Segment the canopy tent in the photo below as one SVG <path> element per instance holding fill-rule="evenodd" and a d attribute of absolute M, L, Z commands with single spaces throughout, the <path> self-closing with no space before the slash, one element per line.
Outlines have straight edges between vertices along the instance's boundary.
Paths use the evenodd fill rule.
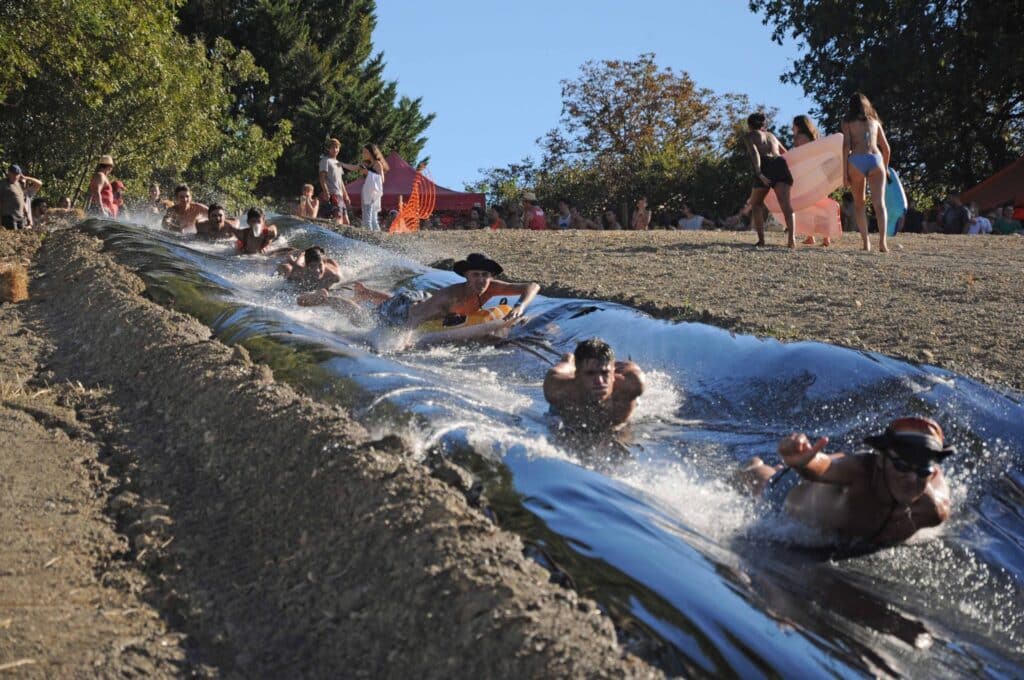
<path fill-rule="evenodd" d="M 384 190 L 381 205 L 383 210 L 397 209 L 400 195 L 406 200 L 412 192 L 416 170 L 396 153 L 391 153 L 386 159 L 390 169 L 385 175 Z M 474 207 L 484 208 L 485 194 L 454 191 L 440 186 L 436 186 L 436 201 L 434 209 L 438 211 L 468 211 Z M 362 188 L 365 178 L 346 184 L 346 190 L 351 197 L 354 207 L 358 206 Z"/>
<path fill-rule="evenodd" d="M 1019 206 L 1024 205 L 1024 156 L 974 187 L 963 192 L 960 196 L 961 202 L 965 204 L 976 202 L 980 211 L 985 211 L 1008 204 Z"/>

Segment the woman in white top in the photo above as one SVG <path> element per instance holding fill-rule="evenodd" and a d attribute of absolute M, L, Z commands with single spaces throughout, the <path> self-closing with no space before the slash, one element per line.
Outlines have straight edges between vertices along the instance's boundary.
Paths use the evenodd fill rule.
<path fill-rule="evenodd" d="M 389 167 L 380 149 L 374 144 L 369 144 L 363 147 L 363 165 L 355 166 L 343 163 L 342 166 L 347 170 L 360 172 L 366 176 L 361 193 L 362 215 L 364 226 L 373 231 L 380 231 L 378 217 L 381 207 L 385 174 L 389 171 Z"/>

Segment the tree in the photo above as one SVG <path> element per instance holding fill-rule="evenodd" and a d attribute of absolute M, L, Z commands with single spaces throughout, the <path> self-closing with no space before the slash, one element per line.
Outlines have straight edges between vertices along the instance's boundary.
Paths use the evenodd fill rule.
<path fill-rule="evenodd" d="M 562 114 L 558 126 L 539 141 L 544 155 L 537 166 L 528 159 L 504 169 L 491 169 L 477 186 L 492 196 L 533 188 L 542 202 L 549 205 L 566 198 L 592 214 L 632 205 L 639 196 L 646 195 L 650 205 L 667 212 L 678 213 L 684 200 L 709 213 L 732 213 L 741 206 L 749 191 L 749 170 L 741 140 L 741 122 L 752 109 L 746 96 L 731 94 L 719 95 L 697 86 L 687 73 L 658 68 L 653 54 L 642 54 L 634 61 L 610 60 L 585 62 L 577 79 L 562 81 Z"/>
<path fill-rule="evenodd" d="M 245 141 L 251 154 L 248 162 L 257 167 L 278 152 L 249 121 L 230 118 L 231 85 L 264 77 L 248 55 L 222 43 L 208 53 L 204 46 L 187 40 L 176 32 L 176 3 L 165 0 L 108 0 L 99 5 L 91 0 L 37 0 L 19 18 L 18 35 L 38 32 L 50 38 L 55 26 L 66 33 L 56 48 L 45 41 L 29 43 L 23 54 L 32 68 L 14 83 L 11 78 L 0 96 L 0 140 L 8 155 L 45 180 L 48 192 L 80 196 L 99 155 L 110 152 L 116 160 L 115 174 L 127 183 L 130 193 L 141 193 L 155 168 L 177 177 L 198 154 Z M 249 177 L 243 182 L 236 181 L 235 191 L 250 193 L 259 177 Z M 275 140 L 280 146 L 288 133 Z"/>
<path fill-rule="evenodd" d="M 1019 157 L 1024 149 L 1024 3 L 1020 0 L 861 0 L 845 3 L 832 0 L 750 0 L 751 11 L 762 13 L 764 24 L 773 26 L 773 38 L 778 42 L 791 35 L 802 43 L 803 53 L 781 80 L 798 84 L 817 102 L 824 126 L 838 131 L 849 93 L 862 90 L 870 98 L 883 119 L 892 146 L 894 163 L 909 182 L 934 192 L 958 191 L 970 186 Z"/>
<path fill-rule="evenodd" d="M 371 37 L 376 22 L 373 0 L 188 0 L 181 11 L 181 32 L 204 39 L 210 46 L 219 36 L 252 52 L 256 64 L 269 74 L 264 82 L 247 82 L 235 88 L 236 112 L 268 131 L 275 131 L 284 125 L 290 125 L 292 139 L 279 160 L 274 178 L 264 187 L 279 194 L 295 193 L 299 185 L 315 178 L 317 159 L 331 135 L 342 140 L 341 158 L 356 162 L 362 145 L 376 142 L 387 152 L 396 151 L 411 162 L 416 162 L 427 140 L 423 135 L 434 115 L 422 113 L 420 99 L 398 98 L 397 84 L 383 79 L 384 60 L 380 53 L 374 55 Z M 273 37 L 268 40 L 268 27 L 273 27 Z"/>

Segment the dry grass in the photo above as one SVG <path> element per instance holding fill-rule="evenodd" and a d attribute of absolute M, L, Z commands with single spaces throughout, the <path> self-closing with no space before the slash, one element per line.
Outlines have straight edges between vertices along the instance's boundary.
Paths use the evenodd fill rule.
<path fill-rule="evenodd" d="M 28 299 L 28 276 L 27 267 L 20 265 L 8 265 L 0 269 L 0 301 L 15 303 Z"/>

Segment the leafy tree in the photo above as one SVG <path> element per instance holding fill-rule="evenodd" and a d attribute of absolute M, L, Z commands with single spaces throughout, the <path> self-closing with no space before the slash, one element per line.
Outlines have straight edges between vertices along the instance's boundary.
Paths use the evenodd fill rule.
<path fill-rule="evenodd" d="M 384 61 L 380 53 L 374 55 L 371 37 L 376 22 L 373 0 L 188 0 L 181 11 L 183 33 L 204 38 L 210 45 L 219 36 L 251 51 L 257 64 L 269 75 L 265 82 L 249 82 L 235 88 L 237 112 L 249 118 L 264 129 L 272 131 L 290 123 L 293 137 L 278 163 L 276 177 L 265 186 L 278 194 L 294 193 L 299 185 L 315 178 L 317 160 L 328 137 L 335 136 L 342 140 L 341 158 L 357 161 L 362 144 L 377 143 L 387 152 L 396 151 L 412 163 L 418 159 L 427 139 L 422 135 L 434 117 L 421 112 L 421 100 L 398 97 L 396 83 L 383 80 Z"/>
<path fill-rule="evenodd" d="M 46 40 L 25 43 L 21 59 L 32 67 L 18 78 L 7 78 L 0 96 L 0 141 L 9 157 L 26 165 L 26 170 L 43 178 L 52 194 L 81 195 L 98 156 L 110 152 L 117 163 L 114 173 L 128 184 L 130 193 L 141 192 L 156 167 L 174 175 L 184 170 L 197 154 L 243 141 L 254 156 L 250 162 L 258 165 L 277 151 L 248 121 L 229 117 L 231 100 L 230 85 L 262 77 L 249 56 L 221 43 L 208 53 L 204 46 L 187 40 L 175 31 L 177 3 L 171 0 L 40 0 L 23 6 L 16 35 L 46 35 Z M 248 192 L 259 178 L 249 177 Z M 280 146 L 288 134 L 274 139 Z"/>
<path fill-rule="evenodd" d="M 634 61 L 610 60 L 585 62 L 577 79 L 562 82 L 562 113 L 559 125 L 539 141 L 544 155 L 538 165 L 527 159 L 516 165 L 488 170 L 476 189 L 507 199 L 511 193 L 532 187 L 542 202 L 551 205 L 565 197 L 593 216 L 609 208 L 620 212 L 645 194 L 653 208 L 676 214 L 687 200 L 704 212 L 724 214 L 738 210 L 749 192 L 749 170 L 741 140 L 742 122 L 752 109 L 746 96 L 731 94 L 719 95 L 697 86 L 687 73 L 658 68 L 653 54 L 642 54 Z"/>
<path fill-rule="evenodd" d="M 883 119 L 893 150 L 894 163 L 909 181 L 937 192 L 967 188 L 1020 156 L 1024 149 L 1024 4 L 1019 0 L 857 0 L 849 3 L 832 0 L 750 0 L 750 10 L 761 13 L 765 24 L 773 25 L 773 38 L 779 42 L 791 35 L 803 44 L 803 53 L 781 79 L 800 85 L 817 102 L 825 127 L 838 131 L 849 93 L 861 90 L 871 99 Z"/>

